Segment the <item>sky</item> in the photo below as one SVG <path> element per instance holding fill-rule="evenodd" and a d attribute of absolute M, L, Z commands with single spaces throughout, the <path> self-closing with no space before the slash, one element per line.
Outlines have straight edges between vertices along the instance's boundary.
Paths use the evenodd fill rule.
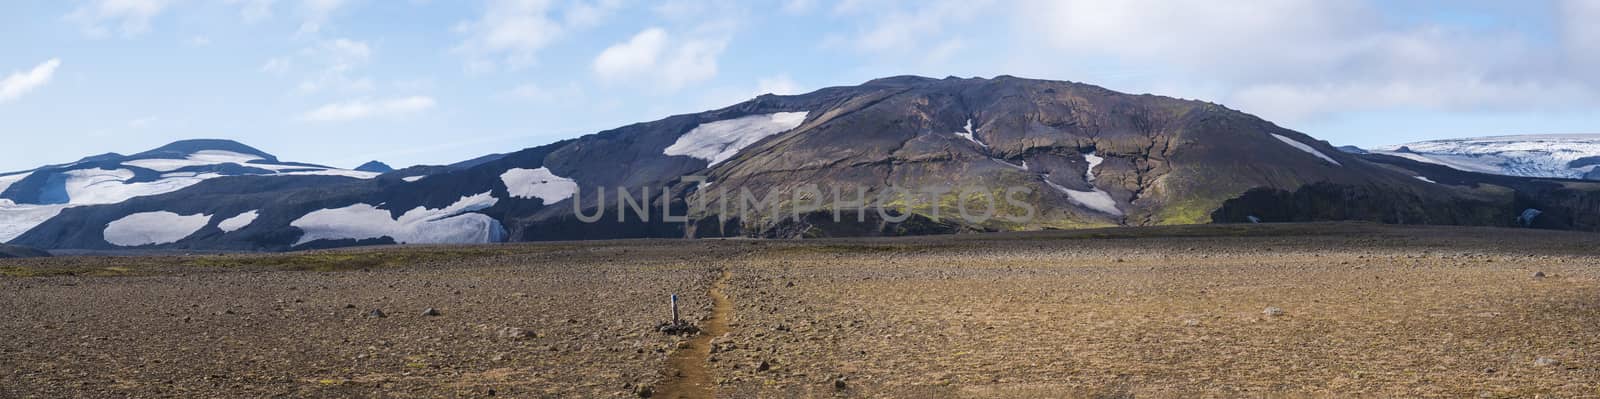
<path fill-rule="evenodd" d="M 764 93 L 794 94 L 894 75 L 982 77 L 1005 75 L 1089 83 L 1128 93 L 1148 93 L 1221 103 L 1339 145 L 1375 146 L 1428 139 L 1513 134 L 1600 133 L 1600 22 L 1600 0 L 1501 1 L 1475 0 L 1328 1 L 1324 0 L 744 0 L 13 0 L 0 8 L 0 171 L 22 170 L 108 152 L 130 154 L 186 138 L 231 138 L 292 161 L 351 167 L 375 159 L 394 165 L 442 164 L 545 144 L 628 124 L 728 106 Z"/>

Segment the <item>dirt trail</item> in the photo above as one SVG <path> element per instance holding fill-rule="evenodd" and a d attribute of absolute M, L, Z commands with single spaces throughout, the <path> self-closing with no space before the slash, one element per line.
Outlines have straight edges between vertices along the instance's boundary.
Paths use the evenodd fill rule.
<path fill-rule="evenodd" d="M 732 303 L 723 291 L 731 275 L 728 270 L 723 269 L 720 276 L 710 287 L 709 294 L 713 301 L 712 315 L 700 323 L 700 333 L 687 342 L 687 346 L 678 348 L 669 358 L 667 372 L 654 397 L 671 399 L 684 398 L 714 398 L 716 382 L 709 369 L 709 359 L 711 352 L 711 340 L 729 332 L 729 318 L 733 310 Z"/>

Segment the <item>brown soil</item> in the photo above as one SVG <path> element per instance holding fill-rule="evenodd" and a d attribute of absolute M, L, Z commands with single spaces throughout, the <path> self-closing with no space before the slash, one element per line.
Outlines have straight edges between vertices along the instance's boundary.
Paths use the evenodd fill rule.
<path fill-rule="evenodd" d="M 708 398 L 715 397 L 716 380 L 710 373 L 709 362 L 712 350 L 711 342 L 714 337 L 720 337 L 729 332 L 728 320 L 733 310 L 733 306 L 723 291 L 731 275 L 727 270 L 723 270 L 720 276 L 708 292 L 713 302 L 713 308 L 710 316 L 700 323 L 700 333 L 680 347 L 669 357 L 666 374 L 657 396 L 668 399 L 687 398 Z"/>
<path fill-rule="evenodd" d="M 145 397 L 635 397 L 650 391 L 658 397 L 1003 397 L 1600 397 L 1600 235 L 1543 231 L 1323 224 L 1309 225 L 1209 226 L 876 239 L 788 241 L 664 240 L 453 247 L 393 247 L 271 255 L 140 257 L 76 257 L 0 260 L 0 398 Z M 700 320 L 704 333 L 690 338 L 662 335 L 654 327 L 670 318 L 665 301 L 673 293 L 710 293 L 680 296 L 686 320 Z M 371 309 L 383 309 L 387 318 L 366 317 Z"/>

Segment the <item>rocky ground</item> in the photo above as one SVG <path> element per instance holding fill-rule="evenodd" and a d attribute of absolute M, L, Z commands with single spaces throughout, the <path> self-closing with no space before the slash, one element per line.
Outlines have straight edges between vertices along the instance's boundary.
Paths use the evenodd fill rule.
<path fill-rule="evenodd" d="M 1206 226 L 851 240 L 781 241 L 632 241 L 457 247 L 378 248 L 289 254 L 134 257 L 67 257 L 0 260 L 0 305 L 0 397 L 628 397 L 712 393 L 723 397 L 1600 397 L 1600 235 L 1546 231 L 1323 224 L 1307 225 Z M 666 297 L 676 291 L 690 320 L 720 316 L 727 332 L 711 338 L 703 356 L 694 339 L 654 331 L 667 317 Z"/>

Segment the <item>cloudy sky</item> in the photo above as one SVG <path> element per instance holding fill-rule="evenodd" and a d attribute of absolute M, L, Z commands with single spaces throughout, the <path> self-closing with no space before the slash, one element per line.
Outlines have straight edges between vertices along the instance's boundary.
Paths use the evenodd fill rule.
<path fill-rule="evenodd" d="M 1600 133 L 1600 4 L 1600 0 L 1511 1 L 1161 0 L 725 0 L 102 0 L 68 1 L 20 0 L 0 4 L 0 170 L 20 170 L 106 152 L 133 153 L 186 137 L 236 139 L 291 160 L 351 167 L 373 158 L 398 166 L 445 163 L 542 144 L 622 125 L 730 105 L 761 93 L 796 93 L 892 75 L 990 77 L 1001 74 L 1092 83 L 1121 91 L 1208 100 L 1249 112 L 1337 144 L 1376 145 L 1432 138 L 1533 133 Z"/>

